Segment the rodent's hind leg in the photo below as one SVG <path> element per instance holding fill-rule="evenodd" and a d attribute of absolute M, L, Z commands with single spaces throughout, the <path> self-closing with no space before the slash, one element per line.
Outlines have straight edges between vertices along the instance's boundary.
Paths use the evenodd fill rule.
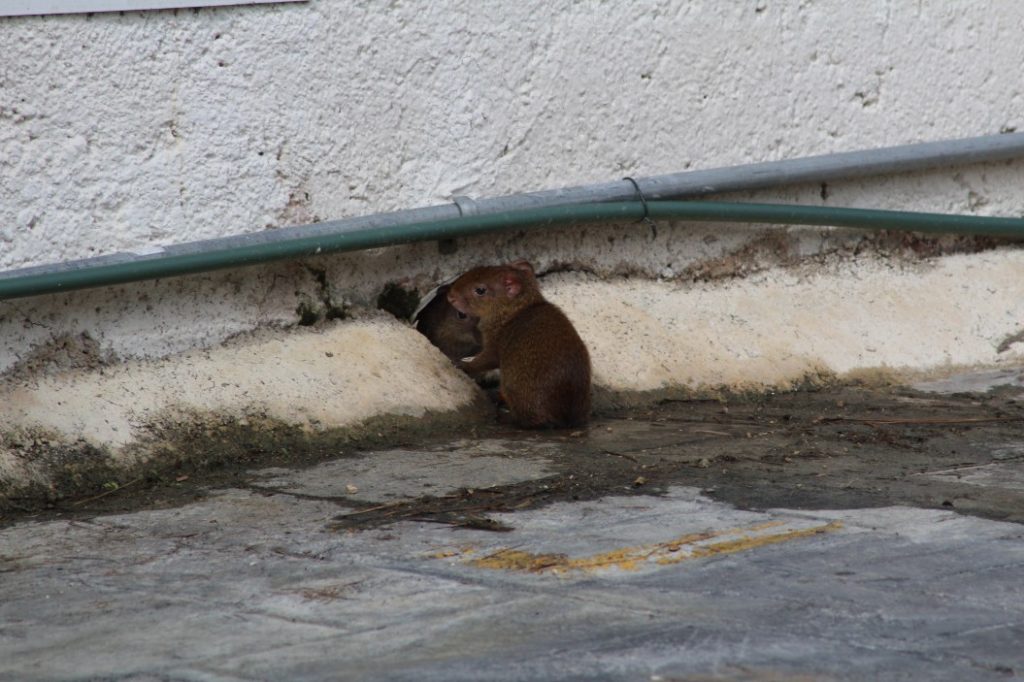
<path fill-rule="evenodd" d="M 504 407 L 507 408 L 507 403 L 501 391 L 500 387 L 483 388 L 485 394 L 490 401 L 500 408 Z"/>

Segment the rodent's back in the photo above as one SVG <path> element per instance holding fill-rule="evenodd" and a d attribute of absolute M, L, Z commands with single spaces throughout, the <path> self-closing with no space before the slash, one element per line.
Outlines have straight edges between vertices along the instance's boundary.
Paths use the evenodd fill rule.
<path fill-rule="evenodd" d="M 502 379 L 502 391 L 516 421 L 527 427 L 569 427 L 582 425 L 589 420 L 591 372 L 588 350 L 569 319 L 558 307 L 543 298 L 521 310 L 504 324 L 496 338 Z"/>

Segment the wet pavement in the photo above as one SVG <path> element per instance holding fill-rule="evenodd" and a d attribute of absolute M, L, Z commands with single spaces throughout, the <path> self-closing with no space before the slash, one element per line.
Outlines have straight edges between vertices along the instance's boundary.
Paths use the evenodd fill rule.
<path fill-rule="evenodd" d="M 53 511 L 5 517 L 0 533 L 0 679 L 21 680 L 802 680 L 1004 680 L 1024 676 L 1024 409 L 1018 401 L 1017 372 L 994 393 L 961 393 L 962 384 L 881 391 L 841 388 L 758 398 L 671 402 L 598 419 L 586 433 L 519 434 L 498 430 L 358 451 L 298 467 L 269 460 L 223 479 L 181 474 L 167 486 L 70 502 Z"/>

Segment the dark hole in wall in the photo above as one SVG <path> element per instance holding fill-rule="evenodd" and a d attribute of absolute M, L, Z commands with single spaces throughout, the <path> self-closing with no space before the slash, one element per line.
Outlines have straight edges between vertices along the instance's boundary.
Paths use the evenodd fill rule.
<path fill-rule="evenodd" d="M 415 290 L 409 290 L 394 282 L 388 282 L 377 298 L 377 307 L 388 312 L 397 318 L 408 321 L 420 303 L 420 294 Z"/>

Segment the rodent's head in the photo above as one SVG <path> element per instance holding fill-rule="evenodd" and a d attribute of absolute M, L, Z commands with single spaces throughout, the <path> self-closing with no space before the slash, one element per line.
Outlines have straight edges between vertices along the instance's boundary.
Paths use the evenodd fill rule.
<path fill-rule="evenodd" d="M 523 259 L 506 265 L 478 267 L 467 272 L 458 278 L 451 286 L 447 295 L 448 300 L 457 311 L 470 316 L 483 319 L 496 309 L 518 308 L 534 300 L 540 294 L 532 266 Z"/>

